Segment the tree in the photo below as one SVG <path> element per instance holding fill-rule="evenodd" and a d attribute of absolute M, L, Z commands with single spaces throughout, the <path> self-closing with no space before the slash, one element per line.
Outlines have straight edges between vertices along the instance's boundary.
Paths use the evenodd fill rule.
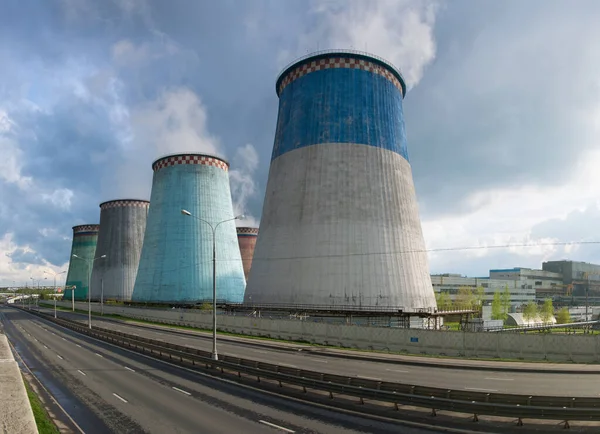
<path fill-rule="evenodd" d="M 436 294 L 436 301 L 438 309 L 438 310 L 442 311 L 446 311 L 451 309 L 452 307 L 452 301 L 449 294 L 446 292 L 440 292 Z"/>
<path fill-rule="evenodd" d="M 493 298 L 492 305 L 492 319 L 495 320 L 505 320 L 506 318 L 503 310 L 501 296 L 500 292 L 496 291 Z"/>
<path fill-rule="evenodd" d="M 481 313 L 483 304 L 485 297 L 485 290 L 482 286 L 478 286 L 475 290 L 475 299 L 477 307 Z"/>
<path fill-rule="evenodd" d="M 503 319 L 506 319 L 510 310 L 511 304 L 511 300 L 510 291 L 508 287 L 508 285 L 506 285 L 504 290 L 501 294 L 500 299 L 501 297 L 501 303 L 503 315 Z"/>
<path fill-rule="evenodd" d="M 557 322 L 559 324 L 567 324 L 571 322 L 570 315 L 570 314 L 567 307 L 562 307 L 558 312 L 556 316 Z"/>
<path fill-rule="evenodd" d="M 468 287 L 460 287 L 457 294 L 456 300 L 456 304 L 459 309 L 468 310 L 472 309 L 475 302 L 475 297 L 472 288 Z"/>
<path fill-rule="evenodd" d="M 536 303 L 532 301 L 526 304 L 524 309 L 523 312 L 523 317 L 526 322 L 533 321 L 537 320 L 538 312 L 538 308 L 537 303 Z"/>
<path fill-rule="evenodd" d="M 554 315 L 554 308 L 552 303 L 552 299 L 547 298 L 549 299 L 545 299 L 544 303 L 540 311 L 540 316 L 544 324 L 545 323 L 549 323 Z"/>

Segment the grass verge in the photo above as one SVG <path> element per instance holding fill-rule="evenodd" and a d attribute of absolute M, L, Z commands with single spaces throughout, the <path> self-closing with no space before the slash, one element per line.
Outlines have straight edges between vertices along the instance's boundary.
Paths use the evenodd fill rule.
<path fill-rule="evenodd" d="M 25 379 L 24 378 L 24 383 L 34 416 L 35 421 L 39 432 L 39 434 L 60 434 L 60 432 L 48 414 L 39 398 Z"/>

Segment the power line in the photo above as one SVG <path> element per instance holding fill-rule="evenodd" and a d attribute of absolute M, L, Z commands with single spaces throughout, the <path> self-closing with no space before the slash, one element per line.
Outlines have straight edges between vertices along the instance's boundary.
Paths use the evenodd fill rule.
<path fill-rule="evenodd" d="M 532 243 L 509 244 L 482 246 L 451 247 L 443 248 L 421 249 L 397 251 L 360 253 L 334 254 L 325 255 L 303 256 L 264 258 L 258 258 L 254 257 L 252 261 L 271 260 L 311 259 L 326 258 L 338 258 L 357 256 L 367 256 L 403 254 L 420 253 L 448 251 L 462 251 L 477 250 L 492 249 L 532 247 L 549 246 L 583 245 L 600 244 L 600 241 L 573 241 L 569 242 L 554 242 Z"/>

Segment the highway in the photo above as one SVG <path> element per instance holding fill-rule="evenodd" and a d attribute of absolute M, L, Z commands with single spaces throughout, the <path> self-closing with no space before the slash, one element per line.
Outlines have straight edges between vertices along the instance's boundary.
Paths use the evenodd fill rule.
<path fill-rule="evenodd" d="M 313 405 L 277 396 L 193 372 L 86 337 L 24 312 L 9 307 L 0 307 L 0 313 L 6 334 L 35 375 L 42 381 L 85 433 L 125 432 L 130 433 L 267 433 L 283 432 L 309 433 L 347 433 L 361 432 L 426 434 L 432 431 L 409 427 Z M 179 337 L 163 333 L 164 339 L 185 341 L 184 336 Z M 148 330 L 148 334 L 159 333 Z M 138 333 L 143 330 L 132 328 Z"/>
<path fill-rule="evenodd" d="M 386 381 L 395 381 L 418 385 L 462 390 L 517 394 L 580 397 L 598 397 L 597 385 L 600 381 L 600 374 L 573 375 L 568 373 L 526 372 L 488 371 L 441 368 L 338 358 L 306 351 L 300 352 L 267 347 L 249 342 L 235 342 L 231 340 L 220 340 L 218 346 L 220 353 L 303 369 L 313 370 L 340 375 L 355 376 Z M 195 333 L 176 329 L 166 330 L 162 327 L 158 328 L 94 316 L 92 321 L 101 327 L 211 351 L 212 343 L 210 336 L 205 333 Z M 59 311 L 59 316 L 69 319 L 87 322 L 87 316 L 71 312 Z M 45 311 L 51 313 L 51 308 Z"/>

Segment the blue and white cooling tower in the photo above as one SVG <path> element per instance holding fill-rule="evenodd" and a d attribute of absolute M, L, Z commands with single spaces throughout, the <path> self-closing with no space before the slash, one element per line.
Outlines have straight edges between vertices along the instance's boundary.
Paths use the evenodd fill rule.
<path fill-rule="evenodd" d="M 216 275 L 217 297 L 218 301 L 239 303 L 243 301 L 245 286 L 244 272 L 237 237 L 229 181 L 229 164 L 223 159 L 209 155 L 189 153 L 165 156 L 155 161 L 152 166 L 154 172 L 150 204 L 140 261 L 132 297 L 132 301 L 155 303 L 190 304 L 211 300 L 213 276 L 212 253 L 213 232 L 211 226 L 216 228 Z M 192 215 L 182 215 L 181 210 L 185 210 Z"/>
<path fill-rule="evenodd" d="M 276 89 L 279 99 L 279 113 L 261 222 L 244 301 L 249 304 L 309 305 L 325 307 L 402 310 L 406 312 L 433 311 L 436 307 L 407 148 L 402 102 L 406 89 L 401 73 L 386 61 L 369 55 L 347 51 L 316 53 L 296 61 L 284 70 L 277 80 Z"/>
<path fill-rule="evenodd" d="M 104 300 L 131 301 L 132 294 L 139 264 L 149 206 L 149 202 L 145 200 L 129 199 L 120 199 L 100 203 L 100 226 L 96 250 L 96 256 L 106 255 L 106 258 L 94 261 L 92 272 L 91 296 L 92 300 Z"/>

